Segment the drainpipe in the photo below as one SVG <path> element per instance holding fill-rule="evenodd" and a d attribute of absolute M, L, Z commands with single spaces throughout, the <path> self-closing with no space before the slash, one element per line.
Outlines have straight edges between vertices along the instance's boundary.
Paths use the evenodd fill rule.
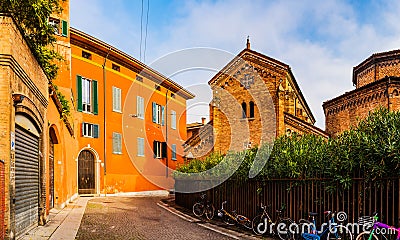
<path fill-rule="evenodd" d="M 107 59 L 111 50 L 111 47 L 110 47 L 107 52 L 106 57 L 105 55 L 104 61 L 102 66 L 103 70 L 103 113 L 103 120 L 104 128 L 103 132 L 104 156 L 104 177 L 103 179 L 104 189 L 105 197 L 107 193 L 106 182 L 106 163 L 107 153 L 106 140 L 107 140 L 106 133 L 106 69 L 105 64 L 106 66 Z"/>
<path fill-rule="evenodd" d="M 165 139 L 166 139 L 166 170 L 166 178 L 168 178 L 169 171 L 168 168 L 169 168 L 168 163 L 168 97 L 169 87 L 166 92 L 166 100 L 165 111 L 165 115 L 164 113 L 166 120 L 165 118 L 166 135 Z"/>

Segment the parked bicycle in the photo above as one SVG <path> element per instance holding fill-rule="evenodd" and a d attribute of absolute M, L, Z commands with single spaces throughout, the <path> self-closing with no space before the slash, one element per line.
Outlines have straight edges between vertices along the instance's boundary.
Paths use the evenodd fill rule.
<path fill-rule="evenodd" d="M 351 232 L 346 226 L 335 224 L 335 212 L 325 211 L 324 213 L 329 220 L 325 224 L 321 225 L 326 227 L 325 228 L 321 227 L 320 231 L 317 230 L 315 217 L 319 213 L 309 212 L 309 217 L 313 218 L 311 223 L 310 221 L 308 225 L 310 231 L 302 233 L 301 236 L 306 240 L 319 240 L 322 238 L 326 237 L 327 240 L 352 240 L 353 237 Z M 306 225 L 307 223 L 303 221 L 302 225 Z M 299 229 L 303 231 L 305 229 Z"/>
<path fill-rule="evenodd" d="M 215 211 L 215 207 L 213 205 L 208 199 L 206 194 L 204 193 L 203 193 L 200 195 L 200 199 L 194 204 L 192 208 L 194 216 L 201 217 L 204 215 L 209 220 L 211 220 L 214 216 Z"/>
<path fill-rule="evenodd" d="M 250 219 L 242 215 L 237 214 L 235 210 L 231 212 L 231 213 L 224 209 L 224 205 L 228 202 L 226 201 L 225 200 L 222 204 L 221 208 L 222 209 L 218 210 L 218 216 L 221 217 L 223 222 L 228 225 L 233 225 L 238 224 L 248 229 L 252 229 L 252 223 Z"/>
<path fill-rule="evenodd" d="M 293 234 L 289 230 L 289 226 L 294 222 L 290 218 L 282 217 L 284 210 L 284 206 L 280 210 L 276 210 L 278 216 L 274 223 L 268 213 L 268 209 L 270 208 L 270 204 L 268 207 L 261 203 L 262 214 L 255 216 L 252 221 L 252 226 L 253 232 L 257 235 L 269 234 L 276 235 L 282 240 L 287 240 L 293 238 Z"/>
<path fill-rule="evenodd" d="M 378 214 L 374 213 L 372 218 L 372 223 L 368 223 L 366 224 L 372 226 L 372 230 L 368 231 L 364 231 L 359 234 L 356 238 L 356 240 L 379 240 L 378 236 L 382 238 L 379 239 L 388 239 L 385 235 L 391 233 L 395 235 L 397 231 L 397 235 L 396 240 L 400 240 L 400 228 L 396 228 L 380 222 L 378 222 Z M 390 231 L 384 233 L 379 229 L 387 229 Z"/>

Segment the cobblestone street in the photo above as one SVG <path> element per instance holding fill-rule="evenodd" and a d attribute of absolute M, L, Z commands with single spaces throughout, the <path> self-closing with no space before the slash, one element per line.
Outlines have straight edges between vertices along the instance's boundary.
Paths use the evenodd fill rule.
<path fill-rule="evenodd" d="M 191 239 L 230 239 L 228 237 L 204 228 L 194 223 L 188 222 L 169 212 L 156 205 L 162 199 L 158 197 L 145 197 L 141 198 L 135 197 L 108 197 L 106 198 L 94 198 L 88 202 L 76 239 L 157 239 L 180 239 L 184 240 Z"/>

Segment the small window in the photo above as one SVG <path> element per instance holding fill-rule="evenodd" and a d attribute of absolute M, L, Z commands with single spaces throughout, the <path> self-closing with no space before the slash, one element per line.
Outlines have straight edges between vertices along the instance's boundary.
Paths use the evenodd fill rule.
<path fill-rule="evenodd" d="M 171 127 L 172 129 L 176 129 L 176 113 L 175 111 L 171 111 Z"/>
<path fill-rule="evenodd" d="M 139 96 L 137 96 L 137 118 L 142 119 L 144 119 L 144 98 Z"/>
<path fill-rule="evenodd" d="M 153 141 L 153 148 L 154 158 L 166 158 L 167 156 L 166 142 Z"/>
<path fill-rule="evenodd" d="M 113 132 L 113 154 L 122 154 L 122 135 L 119 133 Z"/>
<path fill-rule="evenodd" d="M 120 72 L 120 66 L 116 65 L 117 64 L 112 64 L 112 69 L 116 71 Z"/>
<path fill-rule="evenodd" d="M 99 136 L 99 125 L 95 124 L 87 123 L 82 123 L 82 135 L 83 137 L 98 138 Z"/>
<path fill-rule="evenodd" d="M 254 105 L 255 105 L 253 101 L 250 101 L 249 106 L 249 116 L 250 118 L 254 118 Z"/>
<path fill-rule="evenodd" d="M 136 76 L 136 80 L 140 82 L 143 82 L 143 78 L 141 76 L 137 75 Z"/>
<path fill-rule="evenodd" d="M 164 125 L 164 118 L 165 120 L 164 114 L 165 116 L 164 110 L 165 110 L 164 106 L 158 105 L 157 103 L 153 102 L 152 107 L 152 119 L 153 123 L 160 124 L 160 125 Z"/>
<path fill-rule="evenodd" d="M 247 105 L 244 101 L 242 104 L 242 116 L 243 120 L 245 118 L 247 118 Z"/>
<path fill-rule="evenodd" d="M 175 94 L 173 93 L 171 93 L 171 98 L 174 98 L 175 100 Z"/>
<path fill-rule="evenodd" d="M 177 159 L 176 156 L 176 144 L 172 144 L 171 146 L 172 150 L 172 154 L 171 158 L 172 160 L 176 160 Z"/>
<path fill-rule="evenodd" d="M 161 91 L 161 86 L 159 85 L 155 85 L 155 90 L 160 91 Z"/>
<path fill-rule="evenodd" d="M 112 88 L 113 98 L 113 111 L 117 112 L 121 112 L 121 89 L 113 86 Z"/>
<path fill-rule="evenodd" d="M 54 30 L 54 34 L 59 35 L 61 35 L 61 31 L 60 20 L 58 19 L 53 18 L 49 18 L 49 25 L 51 25 L 52 26 Z"/>
<path fill-rule="evenodd" d="M 144 156 L 144 138 L 137 138 L 138 148 L 137 152 L 137 156 Z"/>
<path fill-rule="evenodd" d="M 82 51 L 82 57 L 90 60 L 92 59 L 92 54 L 85 51 Z"/>

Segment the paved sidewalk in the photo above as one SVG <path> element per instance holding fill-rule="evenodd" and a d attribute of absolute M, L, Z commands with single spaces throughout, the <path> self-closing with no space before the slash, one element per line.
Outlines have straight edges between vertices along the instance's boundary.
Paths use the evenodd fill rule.
<path fill-rule="evenodd" d="M 60 240 L 70 240 L 75 239 L 78 230 L 80 226 L 81 221 L 84 214 L 87 203 L 92 197 L 78 197 L 77 199 L 61 210 L 51 209 L 49 216 L 49 222 L 44 226 L 38 226 L 30 231 L 20 239 L 25 240 L 45 240 L 49 239 Z"/>

